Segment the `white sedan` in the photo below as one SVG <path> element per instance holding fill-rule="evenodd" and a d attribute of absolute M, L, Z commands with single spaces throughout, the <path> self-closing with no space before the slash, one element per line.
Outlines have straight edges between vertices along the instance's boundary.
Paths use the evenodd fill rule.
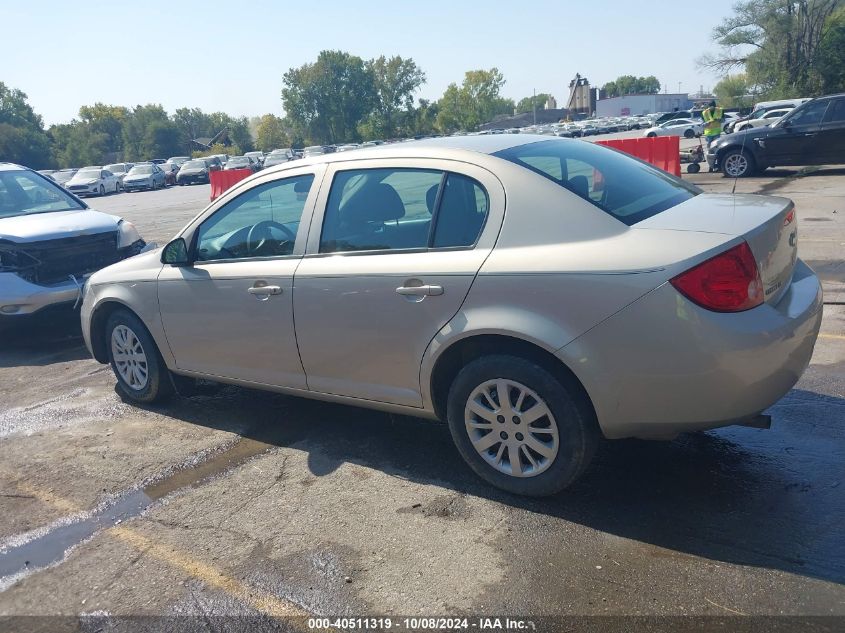
<path fill-rule="evenodd" d="M 768 127 L 793 110 L 795 108 L 788 107 L 770 110 L 757 118 L 750 118 L 735 125 L 734 131 L 738 132 L 749 129 L 754 128 Z"/>
<path fill-rule="evenodd" d="M 699 136 L 703 133 L 703 123 L 692 119 L 679 118 L 670 120 L 656 126 L 646 129 L 643 135 L 647 137 L 664 136 L 682 136 L 686 138 L 692 138 Z"/>
<path fill-rule="evenodd" d="M 103 196 L 110 192 L 119 193 L 120 183 L 119 179 L 111 172 L 98 166 L 83 167 L 66 183 L 65 188 L 78 196 L 96 195 Z"/>

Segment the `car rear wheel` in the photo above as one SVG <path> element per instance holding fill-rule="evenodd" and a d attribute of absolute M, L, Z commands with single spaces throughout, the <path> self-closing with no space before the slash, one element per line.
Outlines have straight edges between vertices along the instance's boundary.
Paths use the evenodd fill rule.
<path fill-rule="evenodd" d="M 694 130 L 690 128 L 684 131 L 684 137 L 688 139 L 692 138 L 696 135 L 695 134 Z"/>
<path fill-rule="evenodd" d="M 567 387 L 539 365 L 516 356 L 494 355 L 475 360 L 461 370 L 450 389 L 448 400 L 447 419 L 451 434 L 461 455 L 473 470 L 486 481 L 508 492 L 531 496 L 544 496 L 554 494 L 569 486 L 588 467 L 600 437 L 591 408 L 577 390 Z"/>
<path fill-rule="evenodd" d="M 647 135 L 647 137 L 655 137 L 658 135 L 654 132 L 649 132 Z"/>
<path fill-rule="evenodd" d="M 169 373 L 151 336 L 141 321 L 133 314 L 125 310 L 117 310 L 108 319 L 105 331 L 106 343 L 110 364 L 116 377 L 119 390 L 127 398 L 138 403 L 149 404 L 163 399 L 172 394 L 173 388 Z"/>
<path fill-rule="evenodd" d="M 753 174 L 756 169 L 753 158 L 750 153 L 743 149 L 733 149 L 726 152 L 722 157 L 720 163 L 724 177 L 735 178 L 747 177 Z"/>

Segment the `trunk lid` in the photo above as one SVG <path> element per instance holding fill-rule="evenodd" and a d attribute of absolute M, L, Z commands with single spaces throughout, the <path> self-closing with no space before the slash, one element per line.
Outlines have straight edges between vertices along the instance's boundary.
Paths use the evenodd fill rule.
<path fill-rule="evenodd" d="M 793 202 L 785 198 L 744 194 L 701 194 L 683 203 L 636 224 L 632 228 L 645 230 L 654 229 L 713 233 L 742 237 L 749 245 L 755 257 L 761 277 L 766 302 L 772 304 L 778 301 L 789 286 L 797 256 L 797 219 Z"/>

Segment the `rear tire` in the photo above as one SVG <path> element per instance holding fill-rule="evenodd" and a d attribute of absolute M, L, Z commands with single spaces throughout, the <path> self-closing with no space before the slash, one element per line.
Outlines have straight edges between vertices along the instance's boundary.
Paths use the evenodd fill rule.
<path fill-rule="evenodd" d="M 144 324 L 133 313 L 119 308 L 108 319 L 104 334 L 110 364 L 117 380 L 117 386 L 122 395 L 132 401 L 143 404 L 148 404 L 161 401 L 172 395 L 173 389 L 169 371 L 163 361 L 156 345 Z"/>
<path fill-rule="evenodd" d="M 690 129 L 688 129 L 684 131 L 684 137 L 688 139 L 694 138 L 695 134 L 694 130 Z"/>
<path fill-rule="evenodd" d="M 753 157 L 747 150 L 736 148 L 727 151 L 722 156 L 719 162 L 723 176 L 729 178 L 743 178 L 753 175 L 756 170 L 756 166 Z"/>
<path fill-rule="evenodd" d="M 447 408 L 447 420 L 454 442 L 465 461 L 481 478 L 495 486 L 511 493 L 530 496 L 545 496 L 555 494 L 573 483 L 588 466 L 595 452 L 600 436 L 591 406 L 576 387 L 563 384 L 541 366 L 519 357 L 502 355 L 492 355 L 477 359 L 464 367 L 457 376 L 449 392 Z M 507 390 L 507 399 L 501 399 L 499 392 L 501 387 Z"/>
<path fill-rule="evenodd" d="M 697 163 L 692 163 L 688 165 L 687 170 L 688 173 L 693 174 L 698 173 L 700 170 L 700 165 Z"/>
<path fill-rule="evenodd" d="M 652 138 L 657 136 L 658 135 L 654 132 L 649 132 L 647 135 L 647 137 Z"/>

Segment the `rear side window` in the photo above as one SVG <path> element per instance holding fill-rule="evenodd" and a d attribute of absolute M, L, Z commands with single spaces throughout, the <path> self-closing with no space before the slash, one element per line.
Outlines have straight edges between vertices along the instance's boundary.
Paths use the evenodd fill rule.
<path fill-rule="evenodd" d="M 827 123 L 845 123 L 845 98 L 837 99 L 832 102 L 827 110 L 824 122 Z"/>
<path fill-rule="evenodd" d="M 341 171 L 334 178 L 327 203 L 320 243 L 320 253 L 359 251 L 387 251 L 471 246 L 475 243 L 488 213 L 488 197 L 482 186 L 468 177 L 436 170 L 397 168 Z"/>
<path fill-rule="evenodd" d="M 617 151 L 580 140 L 558 139 L 525 144 L 497 152 L 495 156 L 508 160 L 552 181 L 594 205 L 629 226 L 646 219 L 683 202 L 700 193 L 699 189 L 657 168 Z"/>

